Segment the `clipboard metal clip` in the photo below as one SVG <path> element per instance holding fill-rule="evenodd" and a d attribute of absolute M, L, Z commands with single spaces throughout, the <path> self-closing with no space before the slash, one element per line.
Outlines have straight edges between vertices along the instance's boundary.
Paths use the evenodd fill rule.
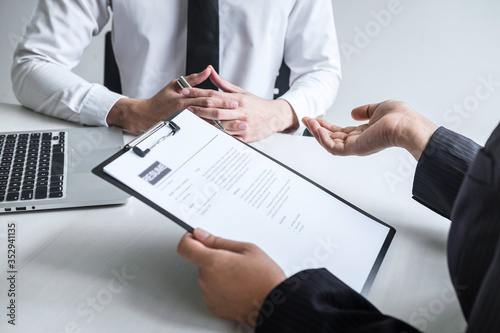
<path fill-rule="evenodd" d="M 138 147 L 138 143 L 141 142 L 154 133 L 162 127 L 166 125 L 165 121 L 164 123 L 163 121 L 159 128 L 158 125 L 154 127 L 155 131 L 149 131 L 145 133 L 141 136 L 141 140 L 135 144 L 130 143 L 128 146 L 132 149 L 134 153 L 142 158 L 146 156 L 151 150 L 163 141 L 169 137 L 175 135 L 180 129 L 180 127 L 172 121 L 171 120 L 168 124 L 172 131 L 168 134 L 161 137 L 150 147 L 144 150 Z"/>

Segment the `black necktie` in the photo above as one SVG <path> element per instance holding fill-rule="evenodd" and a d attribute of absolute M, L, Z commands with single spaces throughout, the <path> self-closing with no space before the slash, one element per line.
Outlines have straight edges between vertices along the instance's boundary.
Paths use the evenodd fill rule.
<path fill-rule="evenodd" d="M 212 65 L 217 72 L 219 65 L 219 19 L 218 0 L 188 0 L 187 48 L 186 69 L 186 75 L 202 72 L 208 65 Z M 218 90 L 209 79 L 196 87 L 200 88 Z"/>

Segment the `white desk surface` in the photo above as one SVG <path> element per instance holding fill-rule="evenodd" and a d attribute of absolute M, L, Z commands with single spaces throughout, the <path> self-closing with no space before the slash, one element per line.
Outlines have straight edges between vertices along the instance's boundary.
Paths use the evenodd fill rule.
<path fill-rule="evenodd" d="M 213 317 L 204 304 L 197 281 L 197 268 L 179 258 L 175 250 L 184 230 L 141 202 L 132 198 L 127 204 L 120 206 L 0 215 L 0 332 L 239 332 L 237 324 Z M 397 232 L 368 297 L 381 311 L 411 323 L 427 332 L 464 332 L 465 323 L 453 292 L 446 264 L 446 244 L 449 222 L 411 200 L 411 191 L 415 163 L 404 150 L 391 149 L 374 156 L 341 158 L 329 155 L 311 138 L 277 134 L 253 145 L 274 157 L 387 223 L 396 228 Z M 0 104 L 0 131 L 65 128 L 79 126 L 74 124 L 40 115 L 16 105 Z M 18 272 L 17 323 L 15 327 L 7 324 L 7 225 L 10 221 L 17 223 L 17 260 Z M 115 283 L 113 270 L 129 275 L 124 287 Z"/>

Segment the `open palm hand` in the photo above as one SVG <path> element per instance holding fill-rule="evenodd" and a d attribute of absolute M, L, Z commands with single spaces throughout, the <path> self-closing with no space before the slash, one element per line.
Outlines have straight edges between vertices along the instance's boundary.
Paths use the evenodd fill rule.
<path fill-rule="evenodd" d="M 358 121 L 369 120 L 366 124 L 344 128 L 334 125 L 323 119 L 304 118 L 303 122 L 321 145 L 332 154 L 341 156 L 356 155 L 362 156 L 373 154 L 386 148 L 398 146 L 406 148 L 417 160 L 437 127 L 432 123 L 409 107 L 407 103 L 391 100 L 376 104 L 371 104 L 355 108 L 352 112 L 353 119 Z"/>

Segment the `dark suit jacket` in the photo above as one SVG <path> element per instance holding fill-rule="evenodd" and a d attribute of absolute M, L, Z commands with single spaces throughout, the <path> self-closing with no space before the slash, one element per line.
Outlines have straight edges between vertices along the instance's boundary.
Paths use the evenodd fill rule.
<path fill-rule="evenodd" d="M 466 138 L 443 128 L 436 131 L 418 163 L 413 189 L 414 198 L 437 213 L 452 219 L 448 242 L 448 258 L 450 274 L 464 314 L 468 322 L 468 332 L 500 332 L 500 245 L 499 241 L 500 226 L 500 125 L 483 148 Z M 286 280 L 272 291 L 260 310 L 255 332 L 418 332 L 415 328 L 401 321 L 381 313 L 365 299 L 323 268 L 300 272 Z"/>

